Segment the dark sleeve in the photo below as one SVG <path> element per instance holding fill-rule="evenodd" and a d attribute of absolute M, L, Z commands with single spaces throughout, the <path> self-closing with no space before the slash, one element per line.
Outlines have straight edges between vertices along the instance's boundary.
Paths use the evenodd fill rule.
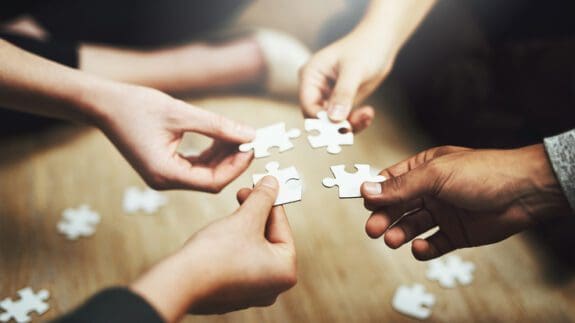
<path fill-rule="evenodd" d="M 53 321 L 53 323 L 123 323 L 127 322 L 156 323 L 163 323 L 163 320 L 153 307 L 142 298 L 126 288 L 111 288 L 98 293 L 74 311 Z"/>
<path fill-rule="evenodd" d="M 48 59 L 70 67 L 77 68 L 79 65 L 78 48 L 78 44 L 58 41 L 54 40 L 40 41 L 35 39 L 3 32 L 0 32 L 0 38 L 1 38 L 27 51 Z"/>

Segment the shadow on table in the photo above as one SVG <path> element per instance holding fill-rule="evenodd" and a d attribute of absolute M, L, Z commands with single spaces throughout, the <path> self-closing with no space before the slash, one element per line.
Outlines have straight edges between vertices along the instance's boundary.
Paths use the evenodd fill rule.
<path fill-rule="evenodd" d="M 528 243 L 534 245 L 534 250 L 540 262 L 543 273 L 542 274 L 543 278 L 549 283 L 555 285 L 562 285 L 572 280 L 575 276 L 575 252 L 573 252 L 575 245 L 575 216 L 566 216 L 568 217 L 558 218 L 549 222 L 542 224 L 528 233 Z"/>
<path fill-rule="evenodd" d="M 86 127 L 74 125 L 68 122 L 47 118 L 12 112 L 4 110 L 0 110 L 0 164 L 4 165 L 18 162 L 34 154 L 80 139 L 86 132 Z"/>

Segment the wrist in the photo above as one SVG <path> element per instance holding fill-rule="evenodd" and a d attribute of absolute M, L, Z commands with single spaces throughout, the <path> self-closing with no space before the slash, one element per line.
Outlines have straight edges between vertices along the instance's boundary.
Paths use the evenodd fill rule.
<path fill-rule="evenodd" d="M 190 257 L 189 254 L 183 255 L 184 249 L 160 262 L 130 285 L 130 289 L 148 301 L 164 319 L 167 322 L 175 322 L 180 320 L 195 304 L 199 303 L 209 290 L 209 278 L 211 273 L 205 257 Z"/>
<path fill-rule="evenodd" d="M 524 175 L 526 186 L 524 187 L 522 196 L 523 202 L 529 214 L 537 221 L 542 220 L 557 215 L 566 215 L 570 213 L 570 208 L 565 196 L 553 170 L 543 144 L 538 144 L 525 147 L 516 150 L 516 153 L 520 154 L 517 165 L 521 165 L 522 172 Z"/>

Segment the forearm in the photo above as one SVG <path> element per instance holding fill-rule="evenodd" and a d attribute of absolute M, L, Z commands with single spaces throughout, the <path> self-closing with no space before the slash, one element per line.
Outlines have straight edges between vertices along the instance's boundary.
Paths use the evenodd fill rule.
<path fill-rule="evenodd" d="M 175 69 L 181 68 L 181 64 L 177 63 L 177 55 L 173 55 L 165 51 L 157 50 L 151 51 L 135 50 L 105 46 L 86 44 L 82 44 L 79 49 L 79 69 L 83 71 L 110 79 L 134 84 L 138 84 L 155 88 L 165 90 L 165 81 L 170 75 L 175 76 Z"/>
<path fill-rule="evenodd" d="M 109 82 L 48 60 L 27 52 L 5 41 L 0 39 L 0 106 L 18 111 L 47 116 L 83 122 L 94 122 L 102 112 L 95 103 L 100 95 L 114 85 Z"/>
<path fill-rule="evenodd" d="M 354 37 L 358 37 L 384 50 L 390 51 L 395 55 L 401 48 L 435 4 L 437 0 L 372 0 L 366 11 L 365 15 L 361 21 L 351 33 Z"/>

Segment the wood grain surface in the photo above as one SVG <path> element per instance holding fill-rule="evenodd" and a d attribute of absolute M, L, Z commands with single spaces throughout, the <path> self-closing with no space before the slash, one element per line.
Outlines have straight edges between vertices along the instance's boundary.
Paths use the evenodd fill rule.
<path fill-rule="evenodd" d="M 297 139 L 293 150 L 254 162 L 248 171 L 218 195 L 180 191 L 165 193 L 170 202 L 155 215 L 123 213 L 121 204 L 124 190 L 130 186 L 144 187 L 144 183 L 103 135 L 95 129 L 78 126 L 67 126 L 14 138 L 0 138 L 0 298 L 14 297 L 17 290 L 26 286 L 51 291 L 50 310 L 37 321 L 50 319 L 72 309 L 92 294 L 105 287 L 128 284 L 147 268 L 183 244 L 188 237 L 208 223 L 236 209 L 235 192 L 242 187 L 251 186 L 251 173 L 264 172 L 264 165 L 271 160 L 278 160 L 281 166 L 295 165 L 302 176 L 304 191 L 303 201 L 286 207 L 296 242 L 299 276 L 298 285 L 280 297 L 275 305 L 268 308 L 251 309 L 219 316 L 189 317 L 186 322 L 415 322 L 393 311 L 391 304 L 392 295 L 400 284 L 421 283 L 438 298 L 429 322 L 575 322 L 575 280 L 571 271 L 549 255 L 547 249 L 525 235 L 516 236 L 496 245 L 457 251 L 458 255 L 477 264 L 473 285 L 447 290 L 425 278 L 426 264 L 413 259 L 408 246 L 392 251 L 380 240 L 370 240 L 363 231 L 368 214 L 360 199 L 338 200 L 336 188 L 328 189 L 321 186 L 321 179 L 330 175 L 329 166 L 339 164 L 367 163 L 382 168 L 399 161 L 429 144 L 409 121 L 394 113 L 395 104 L 379 102 L 377 119 L 367 131 L 357 136 L 353 147 L 345 147 L 340 155 L 329 155 L 323 150 L 311 149 L 304 136 Z M 293 33 L 313 47 L 323 23 L 353 1 L 333 0 L 259 0 L 238 19 L 238 24 L 277 28 Z M 257 127 L 284 120 L 291 127 L 303 128 L 303 120 L 296 104 L 245 96 L 218 97 L 197 99 L 191 102 Z M 57 233 L 56 226 L 64 209 L 87 203 L 103 216 L 94 236 L 72 242 Z M 201 138 L 190 135 L 182 146 L 182 150 L 200 149 L 208 143 Z M 201 280 L 200 276 L 181 279 Z"/>
<path fill-rule="evenodd" d="M 412 321 L 394 312 L 390 304 L 393 293 L 400 284 L 420 282 L 438 298 L 429 322 L 575 322 L 575 283 L 573 279 L 554 279 L 565 273 L 565 269 L 542 253 L 542 249 L 523 236 L 517 236 L 497 245 L 456 252 L 477 265 L 473 285 L 446 290 L 425 278 L 426 264 L 412 259 L 408 246 L 397 250 L 388 249 L 381 240 L 370 240 L 362 230 L 368 214 L 360 199 L 338 200 L 336 188 L 328 189 L 321 186 L 321 179 L 329 174 L 329 165 L 367 163 L 381 167 L 389 166 L 414 152 L 413 128 L 386 115 L 383 105 L 374 126 L 356 137 L 356 143 L 338 155 L 329 155 L 324 150 L 311 148 L 303 136 L 296 140 L 294 150 L 255 161 L 248 171 L 218 195 L 182 191 L 165 193 L 170 202 L 155 215 L 123 213 L 121 203 L 124 190 L 131 185 L 144 186 L 143 182 L 102 134 L 96 130 L 77 126 L 70 126 L 0 141 L 0 298 L 12 296 L 22 287 L 45 288 L 51 292 L 50 311 L 41 318 L 48 319 L 70 310 L 92 294 L 107 286 L 127 284 L 155 262 L 177 248 L 194 232 L 214 219 L 228 214 L 236 208 L 235 193 L 240 187 L 250 186 L 250 174 L 263 171 L 266 161 L 277 160 L 282 166 L 295 165 L 301 174 L 304 185 L 303 202 L 286 206 L 296 241 L 299 270 L 299 284 L 281 297 L 273 307 L 247 310 L 220 316 L 188 317 L 185 322 L 389 322 Z M 222 97 L 192 101 L 192 103 L 260 127 L 281 120 L 289 126 L 303 128 L 302 116 L 294 104 L 249 97 Z M 57 233 L 56 224 L 65 208 L 78 206 L 86 203 L 102 214 L 102 221 L 93 237 L 70 242 Z M 194 136 L 187 137 L 182 149 L 199 149 L 208 143 Z M 194 280 L 202 277 L 181 277 Z"/>

